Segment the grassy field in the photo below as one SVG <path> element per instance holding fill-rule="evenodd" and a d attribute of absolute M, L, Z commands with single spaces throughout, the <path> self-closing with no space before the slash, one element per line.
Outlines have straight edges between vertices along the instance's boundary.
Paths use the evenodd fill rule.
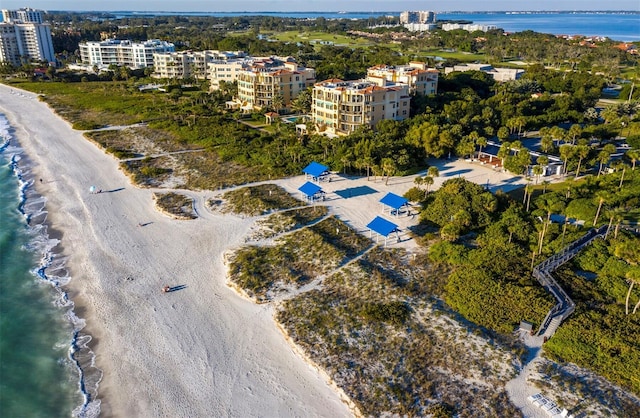
<path fill-rule="evenodd" d="M 330 43 L 337 46 L 360 47 L 366 47 L 376 45 L 375 41 L 360 37 L 352 37 L 343 35 L 320 32 L 310 32 L 289 31 L 283 32 L 269 34 L 269 38 L 284 42 L 309 42 L 318 46 L 320 46 L 324 43 Z"/>

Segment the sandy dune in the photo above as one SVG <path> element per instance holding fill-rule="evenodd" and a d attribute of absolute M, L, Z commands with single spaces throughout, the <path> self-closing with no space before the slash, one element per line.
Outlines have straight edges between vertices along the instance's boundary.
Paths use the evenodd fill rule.
<path fill-rule="evenodd" d="M 85 331 L 93 336 L 97 366 L 105 372 L 98 392 L 103 416 L 130 417 L 260 416 L 264 417 L 311 416 L 339 417 L 352 415 L 350 410 L 324 376 L 309 365 L 289 346 L 272 319 L 272 306 L 254 304 L 239 296 L 225 285 L 224 252 L 241 244 L 254 220 L 208 212 L 204 207 L 205 198 L 214 196 L 215 192 L 188 192 L 196 198 L 199 219 L 191 221 L 180 221 L 168 218 L 154 209 L 151 190 L 133 187 L 118 167 L 117 161 L 102 152 L 31 94 L 0 85 L 0 111 L 7 116 L 21 145 L 34 164 L 33 175 L 44 180 L 35 186 L 46 198 L 52 226 L 62 233 L 61 243 L 72 277 L 68 289 L 80 315 L 88 320 Z M 414 177 L 383 179 L 349 178 L 334 174 L 331 181 L 321 184 L 328 196 L 324 203 L 352 227 L 365 233 L 367 223 L 383 211 L 378 201 L 389 191 L 400 194 L 412 187 Z M 519 186 L 523 181 L 478 165 L 461 162 L 434 162 L 440 170 L 434 189 L 447 179 L 461 175 L 477 183 L 506 190 Z M 417 222 L 417 217 L 403 215 L 397 217 L 383 215 L 401 226 L 400 242 L 390 238 L 389 245 L 412 248 L 415 244 L 405 228 Z M 294 195 L 305 180 L 303 176 L 275 181 Z M 181 290 L 165 294 L 160 291 L 163 285 L 186 286 Z M 104 191 L 99 194 L 90 194 L 91 184 Z"/>
<path fill-rule="evenodd" d="M 15 135 L 33 163 L 37 189 L 46 197 L 50 224 L 62 233 L 61 243 L 68 260 L 72 280 L 68 288 L 81 316 L 87 319 L 86 329 L 94 338 L 97 366 L 105 372 L 99 393 L 103 416 L 130 417 L 279 416 L 350 416 L 349 410 L 323 376 L 302 360 L 287 343 L 273 321 L 271 307 L 254 305 L 226 287 L 222 253 L 240 243 L 253 220 L 207 214 L 195 221 L 176 221 L 154 210 L 150 190 L 134 188 L 118 168 L 117 162 L 88 141 L 31 94 L 0 85 L 0 108 L 15 129 Z M 159 291 L 164 284 L 187 287 L 165 295 Z M 90 185 L 96 185 L 103 193 L 89 194 Z"/>

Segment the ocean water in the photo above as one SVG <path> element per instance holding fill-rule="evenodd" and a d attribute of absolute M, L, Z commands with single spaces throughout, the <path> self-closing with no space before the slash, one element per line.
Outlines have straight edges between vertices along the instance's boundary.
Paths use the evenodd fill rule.
<path fill-rule="evenodd" d="M 464 20 L 483 25 L 494 25 L 508 32 L 519 32 L 527 30 L 558 35 L 605 36 L 617 41 L 635 41 L 640 40 L 640 5 L 637 10 L 628 12 L 528 12 L 524 13 L 504 12 L 440 12 L 436 11 L 437 20 Z M 334 11 L 318 12 L 228 12 L 171 12 L 161 11 L 149 12 L 120 11 L 111 13 L 118 18 L 150 16 L 171 16 L 169 15 L 230 17 L 241 16 L 263 16 L 314 19 L 321 17 L 328 19 L 361 19 L 376 18 L 386 16 L 399 16 L 400 11 L 371 12 L 338 12 Z"/>
<path fill-rule="evenodd" d="M 93 401 L 91 393 L 95 393 L 101 373 L 92 369 L 93 355 L 86 347 L 90 337 L 81 334 L 83 323 L 73 312 L 73 305 L 62 288 L 69 280 L 64 259 L 55 252 L 59 241 L 49 237 L 46 216 L 45 199 L 35 193 L 27 159 L 15 142 L 6 118 L 0 114 L 0 416 L 9 418 L 93 417 L 99 414 L 99 401 Z M 83 370 L 91 370 L 90 376 Z"/>

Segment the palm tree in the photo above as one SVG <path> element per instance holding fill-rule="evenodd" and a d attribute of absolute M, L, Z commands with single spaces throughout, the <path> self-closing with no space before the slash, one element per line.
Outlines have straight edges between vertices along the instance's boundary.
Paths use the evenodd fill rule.
<path fill-rule="evenodd" d="M 367 181 L 371 180 L 370 179 L 370 176 L 372 169 L 374 166 L 374 161 L 372 157 L 370 156 L 366 156 L 362 159 L 362 163 L 365 168 L 366 168 L 367 176 Z"/>
<path fill-rule="evenodd" d="M 572 158 L 575 154 L 575 147 L 566 143 L 559 148 L 561 159 L 564 161 L 562 171 L 563 175 L 566 175 L 568 160 Z"/>
<path fill-rule="evenodd" d="M 632 171 L 636 170 L 635 169 L 636 163 L 640 158 L 640 150 L 636 149 L 633 149 L 626 152 L 626 156 L 631 160 L 632 164 Z"/>
<path fill-rule="evenodd" d="M 537 201 L 538 206 L 546 212 L 546 218 L 543 224 L 542 230 L 540 234 L 538 246 L 538 254 L 542 254 L 542 248 L 544 239 L 548 226 L 551 222 L 550 218 L 553 212 L 559 211 L 563 209 L 565 205 L 563 199 L 558 195 L 554 193 L 551 193 L 542 197 Z"/>
<path fill-rule="evenodd" d="M 627 165 L 621 160 L 619 160 L 615 162 L 613 166 L 616 171 L 620 169 L 622 169 L 621 177 L 620 180 L 618 188 L 621 189 L 623 184 Z"/>
<path fill-rule="evenodd" d="M 627 293 L 625 303 L 626 313 L 628 316 L 629 312 L 628 306 L 630 295 L 635 284 L 640 284 L 640 266 L 638 265 L 640 258 L 640 248 L 631 241 L 625 241 L 618 244 L 614 249 L 614 254 L 615 256 L 624 260 L 631 266 L 625 275 L 630 285 Z M 640 299 L 635 306 L 633 311 L 634 315 L 640 304 Z"/>
<path fill-rule="evenodd" d="M 581 166 L 581 161 L 589 155 L 590 149 L 587 145 L 577 145 L 576 148 L 576 155 L 579 159 L 578 164 L 575 176 L 576 180 L 579 175 Z"/>
<path fill-rule="evenodd" d="M 615 221 L 614 239 L 616 239 L 619 231 L 620 225 L 624 219 L 624 215 L 626 212 L 624 207 L 619 206 L 617 207 L 609 208 L 606 212 L 609 217 L 609 223 L 605 237 L 605 239 L 614 223 Z"/>
<path fill-rule="evenodd" d="M 439 171 L 437 167 L 435 166 L 430 166 L 427 171 L 427 174 L 432 177 L 435 178 L 439 176 Z"/>
<path fill-rule="evenodd" d="M 425 197 L 427 196 L 430 191 L 430 187 L 433 185 L 434 181 L 433 177 L 429 176 L 425 176 L 423 179 L 423 182 L 426 186 L 426 190 Z"/>
<path fill-rule="evenodd" d="M 505 141 L 501 146 L 497 154 L 497 157 L 501 159 L 501 163 L 504 170 L 504 164 L 505 160 L 510 154 L 511 150 L 510 146 L 511 144 L 509 142 Z"/>
<path fill-rule="evenodd" d="M 594 218 L 593 225 L 594 226 L 596 226 L 602 207 L 603 204 L 611 199 L 611 195 L 608 192 L 604 191 L 600 191 L 595 193 L 598 200 L 598 206 L 596 214 Z"/>
<path fill-rule="evenodd" d="M 627 316 L 629 313 L 629 300 L 634 284 L 640 284 L 640 268 L 637 266 L 633 266 L 626 272 L 625 277 L 629 283 L 629 288 L 625 300 L 625 312 Z M 634 307 L 632 314 L 635 314 L 637 309 L 640 305 L 640 299 Z"/>
<path fill-rule="evenodd" d="M 382 161 L 382 167 L 383 173 L 386 173 L 386 178 L 385 185 L 388 185 L 388 182 L 391 175 L 394 175 L 397 169 L 397 166 L 394 160 L 390 158 L 383 158 Z"/>
<path fill-rule="evenodd" d="M 576 139 L 577 137 L 581 136 L 582 132 L 582 127 L 578 124 L 573 124 L 569 129 L 567 136 L 571 138 L 572 140 L 572 145 L 575 145 Z"/>
<path fill-rule="evenodd" d="M 562 128 L 558 126 L 553 126 L 550 131 L 551 135 L 557 142 L 556 146 L 559 146 L 561 141 L 565 139 L 566 135 L 566 131 Z"/>
<path fill-rule="evenodd" d="M 421 189 L 421 186 L 426 183 L 424 183 L 424 178 L 420 176 L 418 176 L 414 179 L 414 183 L 418 189 Z"/>
<path fill-rule="evenodd" d="M 612 154 L 616 152 L 616 147 L 612 144 L 606 144 L 599 153 L 597 158 L 600 164 L 599 166 L 598 177 L 599 177 L 602 172 L 603 165 L 608 162 Z"/>
<path fill-rule="evenodd" d="M 483 136 L 479 136 L 481 137 L 477 138 L 476 143 L 479 146 L 478 157 L 479 158 L 482 151 L 482 148 L 486 146 L 488 143 L 487 138 Z"/>
<path fill-rule="evenodd" d="M 540 165 L 535 165 L 532 169 L 532 173 L 533 173 L 536 179 L 536 184 L 535 182 L 536 186 L 538 182 L 541 174 L 543 173 L 543 167 Z"/>
<path fill-rule="evenodd" d="M 275 112 L 279 114 L 285 105 L 283 96 L 282 95 L 278 93 L 273 96 L 271 100 L 271 106 Z"/>

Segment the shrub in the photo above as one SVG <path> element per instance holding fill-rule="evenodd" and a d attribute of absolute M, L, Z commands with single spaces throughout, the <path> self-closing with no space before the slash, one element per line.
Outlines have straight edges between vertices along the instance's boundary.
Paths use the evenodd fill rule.
<path fill-rule="evenodd" d="M 404 324 L 411 314 L 411 308 L 405 302 L 399 301 L 392 301 L 394 302 L 382 303 L 365 303 L 362 309 L 362 316 L 368 320 L 385 322 L 397 325 Z"/>

